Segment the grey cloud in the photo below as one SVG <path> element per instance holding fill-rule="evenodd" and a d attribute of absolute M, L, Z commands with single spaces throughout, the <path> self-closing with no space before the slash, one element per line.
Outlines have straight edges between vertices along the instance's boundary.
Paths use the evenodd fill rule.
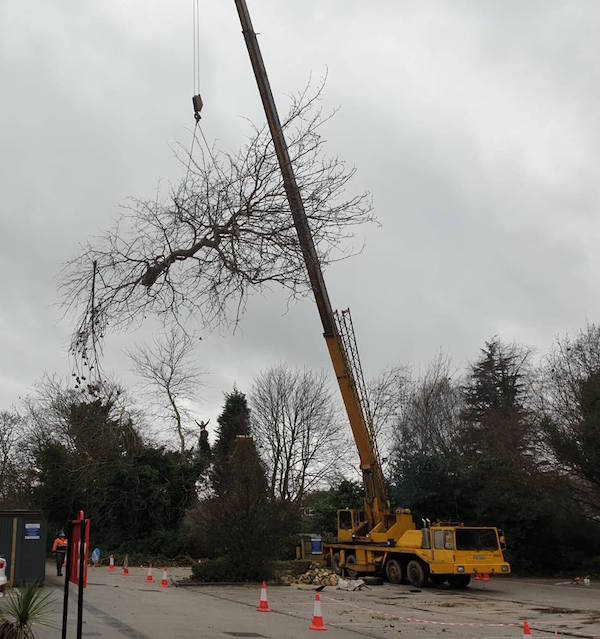
<path fill-rule="evenodd" d="M 343 108 L 326 129 L 329 149 L 358 167 L 357 186 L 371 189 L 382 228 L 361 229 L 355 243 L 367 242 L 363 254 L 328 268 L 327 279 L 335 306 L 352 306 L 365 368 L 371 376 L 386 365 L 407 362 L 420 367 L 443 346 L 460 365 L 474 357 L 484 338 L 494 333 L 546 349 L 556 334 L 575 329 L 599 315 L 595 273 L 599 272 L 598 111 L 600 93 L 596 32 L 600 11 L 597 2 L 377 2 L 248 0 L 277 99 L 283 111 L 286 95 L 304 85 L 311 70 L 318 77 L 329 67 L 325 106 Z M 66 350 L 71 326 L 56 309 L 55 279 L 62 262 L 76 252 L 78 244 L 109 226 L 128 196 L 153 197 L 159 180 L 164 193 L 183 173 L 170 147 L 191 140 L 191 7 L 186 2 L 28 3 L 6 0 L 0 8 L 0 73 L 3 78 L 0 137 L 2 305 L 0 309 L 0 405 L 9 405 L 46 370 L 70 373 Z M 214 416 L 233 381 L 245 390 L 257 369 L 282 361 L 319 368 L 328 366 L 316 313 L 309 298 L 287 308 L 284 294 L 275 290 L 271 296 L 252 299 L 237 334 L 204 335 L 197 354 L 211 374 L 198 411 Z M 231 149 L 243 140 L 246 116 L 262 119 L 260 104 L 232 2 L 201 3 L 201 90 L 206 105 L 202 124 L 208 137 Z M 106 367 L 131 382 L 121 347 L 130 338 L 141 339 L 155 327 L 147 326 L 107 342 Z"/>

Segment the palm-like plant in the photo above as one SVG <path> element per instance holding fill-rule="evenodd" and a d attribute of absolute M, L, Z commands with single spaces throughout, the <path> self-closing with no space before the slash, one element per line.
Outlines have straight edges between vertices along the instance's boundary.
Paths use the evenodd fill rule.
<path fill-rule="evenodd" d="M 49 615 L 51 607 L 50 593 L 44 593 L 38 585 L 32 584 L 22 589 L 12 591 L 3 610 L 0 610 L 0 639 L 36 639 L 36 635 L 33 629 L 33 625 L 51 626 Z"/>

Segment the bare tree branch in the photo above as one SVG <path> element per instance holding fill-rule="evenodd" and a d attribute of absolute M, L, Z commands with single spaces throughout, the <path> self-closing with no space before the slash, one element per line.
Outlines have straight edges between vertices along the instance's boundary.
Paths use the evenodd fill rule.
<path fill-rule="evenodd" d="M 293 298 L 307 293 L 308 285 L 304 263 L 268 128 L 253 126 L 249 140 L 237 153 L 231 154 L 195 146 L 197 153 L 189 159 L 189 176 L 173 189 L 168 201 L 133 201 L 117 225 L 99 240 L 86 245 L 79 256 L 65 264 L 60 284 L 65 308 L 82 312 L 71 345 L 72 353 L 81 364 L 94 366 L 105 331 L 141 321 L 149 314 L 179 319 L 186 313 L 194 313 L 206 328 L 238 322 L 249 294 L 273 283 L 285 287 Z M 346 244 L 355 226 L 374 220 L 369 193 L 348 194 L 355 171 L 338 158 L 325 156 L 321 128 L 330 116 L 322 113 L 319 102 L 322 86 L 312 95 L 306 90 L 293 99 L 284 126 L 291 156 L 322 265 L 350 255 Z"/>
<path fill-rule="evenodd" d="M 346 444 L 344 430 L 340 428 L 340 420 L 323 372 L 317 373 L 306 370 L 293 370 L 284 365 L 261 372 L 255 380 L 250 397 L 251 410 L 251 427 L 261 455 L 266 463 L 272 497 L 301 503 L 305 494 L 338 474 L 340 460 L 344 457 Z"/>
<path fill-rule="evenodd" d="M 180 453 L 184 455 L 186 451 L 186 436 L 189 432 L 186 422 L 192 420 L 192 415 L 186 403 L 194 399 L 202 385 L 201 379 L 202 373 L 194 361 L 194 351 L 193 338 L 178 327 L 172 327 L 164 334 L 154 340 L 152 346 L 139 346 L 127 352 L 134 364 L 136 373 L 147 383 L 143 392 L 152 407 L 157 410 L 158 417 L 168 419 L 173 422 L 179 442 Z"/>
<path fill-rule="evenodd" d="M 369 381 L 368 386 L 369 401 L 378 448 L 382 456 L 381 461 L 385 470 L 393 444 L 395 428 L 407 404 L 409 392 L 410 376 L 408 369 L 401 367 L 392 367 L 385 370 L 375 378 Z"/>
<path fill-rule="evenodd" d="M 440 352 L 422 376 L 413 383 L 406 405 L 400 416 L 394 436 L 396 450 L 430 451 L 443 456 L 456 449 L 461 424 L 461 411 L 463 407 L 460 386 L 452 381 L 452 367 L 450 359 Z"/>

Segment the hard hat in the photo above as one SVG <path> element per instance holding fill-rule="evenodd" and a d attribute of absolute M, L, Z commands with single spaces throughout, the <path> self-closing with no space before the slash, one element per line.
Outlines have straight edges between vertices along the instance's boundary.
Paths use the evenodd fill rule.
<path fill-rule="evenodd" d="M 5 573 L 6 569 L 6 560 L 2 557 L 0 557 L 0 586 L 1 586 L 5 585 L 8 581 L 8 580 Z"/>
<path fill-rule="evenodd" d="M 59 532 L 58 530 L 57 536 L 60 537 L 62 536 L 66 536 L 64 530 L 60 530 Z"/>

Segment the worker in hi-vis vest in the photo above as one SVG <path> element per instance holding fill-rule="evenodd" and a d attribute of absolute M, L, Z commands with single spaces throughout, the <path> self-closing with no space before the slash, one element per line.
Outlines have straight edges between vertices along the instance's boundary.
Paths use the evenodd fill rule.
<path fill-rule="evenodd" d="M 64 531 L 60 530 L 57 534 L 52 547 L 52 552 L 56 554 L 57 576 L 62 576 L 62 568 L 67 550 L 68 544 Z"/>

